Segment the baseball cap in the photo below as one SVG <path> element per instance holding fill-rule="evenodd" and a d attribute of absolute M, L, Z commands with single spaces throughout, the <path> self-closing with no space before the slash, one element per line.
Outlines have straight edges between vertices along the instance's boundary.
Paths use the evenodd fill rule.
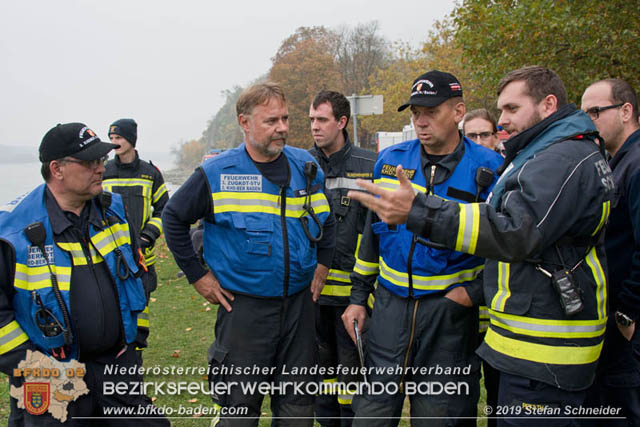
<path fill-rule="evenodd" d="M 436 70 L 432 70 L 419 76 L 413 83 L 409 100 L 397 109 L 401 111 L 412 105 L 434 107 L 439 105 L 448 99 L 455 97 L 462 97 L 462 89 L 460 83 L 456 77 L 449 73 Z"/>
<path fill-rule="evenodd" d="M 111 150 L 120 146 L 116 144 L 102 142 L 92 129 L 81 123 L 67 123 L 65 124 L 58 124 L 47 132 L 43 138 L 39 148 L 39 157 L 41 162 L 46 162 L 63 158 L 69 156 L 82 160 L 90 161 L 99 159 L 105 156 Z"/>

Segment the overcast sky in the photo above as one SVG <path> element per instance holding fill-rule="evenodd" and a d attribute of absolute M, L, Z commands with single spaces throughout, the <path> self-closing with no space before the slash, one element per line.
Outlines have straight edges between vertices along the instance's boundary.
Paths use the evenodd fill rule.
<path fill-rule="evenodd" d="M 255 1 L 155 0 L 36 0 L 7 1 L 0 3 L 0 144 L 37 146 L 46 131 L 59 122 L 82 121 L 94 129 L 105 140 L 108 126 L 116 118 L 131 117 L 138 121 L 140 150 L 165 151 L 180 140 L 199 138 L 207 123 L 225 101 L 219 93 L 236 85 L 243 86 L 269 70 L 273 56 L 283 40 L 301 26 L 323 25 L 330 28 L 378 20 L 382 34 L 391 40 L 403 40 L 416 44 L 425 38 L 434 21 L 442 18 L 453 9 L 453 1 L 328 0 L 317 2 L 293 0 Z"/>

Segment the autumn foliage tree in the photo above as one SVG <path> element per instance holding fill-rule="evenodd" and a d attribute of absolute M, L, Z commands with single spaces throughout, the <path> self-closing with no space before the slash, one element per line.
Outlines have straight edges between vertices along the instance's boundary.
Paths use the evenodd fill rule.
<path fill-rule="evenodd" d="M 462 58 L 474 87 L 474 95 L 480 98 L 494 99 L 498 82 L 509 71 L 528 65 L 543 65 L 556 71 L 564 81 L 570 101 L 578 103 L 585 88 L 595 80 L 611 77 L 623 78 L 636 88 L 640 88 L 640 58 L 638 51 L 640 44 L 640 9 L 638 2 L 617 0 L 581 0 L 532 1 L 514 0 L 465 0 L 453 11 L 455 38 L 455 44 L 463 53 Z"/>
<path fill-rule="evenodd" d="M 314 95 L 322 89 L 342 91 L 341 77 L 334 57 L 331 53 L 334 34 L 322 27 L 305 28 L 301 27 L 294 34 L 284 41 L 281 47 L 272 60 L 273 65 L 269 73 L 269 79 L 281 85 L 287 98 L 287 104 L 289 112 L 289 137 L 288 144 L 298 147 L 309 148 L 314 144 L 310 134 L 308 119 L 308 111 Z"/>

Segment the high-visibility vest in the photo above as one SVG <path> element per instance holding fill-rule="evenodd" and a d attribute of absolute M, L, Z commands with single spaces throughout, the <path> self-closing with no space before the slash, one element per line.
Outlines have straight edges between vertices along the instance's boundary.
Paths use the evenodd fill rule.
<path fill-rule="evenodd" d="M 285 146 L 283 153 L 287 159 L 290 171 L 290 182 L 283 190 L 262 176 L 242 145 L 206 161 L 202 166 L 210 187 L 215 224 L 205 221 L 203 237 L 205 260 L 224 289 L 253 296 L 276 297 L 293 294 L 305 288 L 311 283 L 317 263 L 316 258 L 317 247 L 308 239 L 303 230 L 302 220 L 306 222 L 311 236 L 319 236 L 320 229 L 303 208 L 306 199 L 323 225 L 331 211 L 323 190 L 324 175 L 320 167 L 311 184 L 308 198 L 304 170 L 305 162 L 317 163 L 309 153 L 301 149 Z"/>
<path fill-rule="evenodd" d="M 16 292 L 13 298 L 13 307 L 16 319 L 0 329 L 0 355 L 29 340 L 42 352 L 51 354 L 51 350 L 64 345 L 64 336 L 46 337 L 37 325 L 34 316 L 40 308 L 38 300 L 62 323 L 64 318 L 53 291 L 49 268 L 41 251 L 27 239 L 24 230 L 28 225 L 38 221 L 42 223 L 46 232 L 44 247 L 52 270 L 56 275 L 60 292 L 68 313 L 71 313 L 70 300 L 70 286 L 73 265 L 87 264 L 87 259 L 79 242 L 55 242 L 44 198 L 46 184 L 42 184 L 27 195 L 0 208 L 0 238 L 8 243 L 15 253 L 16 260 L 13 286 Z M 136 336 L 137 315 L 145 308 L 146 299 L 142 281 L 136 277 L 138 268 L 133 256 L 128 225 L 125 218 L 125 212 L 120 196 L 113 193 L 111 206 L 106 210 L 107 220 L 103 229 L 96 229 L 93 224 L 89 224 L 90 248 L 93 263 L 105 262 L 116 285 L 126 342 L 132 343 Z M 116 247 L 122 254 L 131 272 L 126 280 L 121 280 L 116 272 L 117 266 Z M 73 358 L 77 353 L 77 343 L 74 339 L 68 357 Z M 90 203 L 96 203 L 94 198 Z"/>
<path fill-rule="evenodd" d="M 402 297 L 412 296 L 417 297 L 444 291 L 456 286 L 462 285 L 476 278 L 483 268 L 484 259 L 453 250 L 432 248 L 415 242 L 413 233 L 406 229 L 406 225 L 390 226 L 381 221 L 372 224 L 372 231 L 379 236 L 379 271 L 378 282 L 390 291 Z M 429 184 L 423 173 L 421 162 L 421 145 L 418 139 L 392 146 L 381 153 L 374 169 L 374 183 L 393 191 L 400 185 L 395 175 L 397 165 L 402 165 L 415 191 L 426 192 L 451 200 L 470 203 L 475 197 L 478 188 L 475 180 L 476 172 L 479 167 L 486 167 L 494 171 L 502 164 L 502 156 L 463 137 L 464 154 L 448 179 L 429 188 Z M 357 260 L 355 270 L 366 272 L 376 267 Z M 485 198 L 491 188 L 482 190 L 480 196 Z"/>

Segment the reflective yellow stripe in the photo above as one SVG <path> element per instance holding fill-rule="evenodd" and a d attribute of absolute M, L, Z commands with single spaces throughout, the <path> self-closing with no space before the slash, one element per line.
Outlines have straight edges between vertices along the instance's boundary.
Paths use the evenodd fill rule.
<path fill-rule="evenodd" d="M 144 310 L 140 313 L 138 314 L 137 319 L 137 325 L 138 327 L 149 328 L 149 308 L 147 305 Z"/>
<path fill-rule="evenodd" d="M 51 287 L 51 282 L 49 270 L 47 266 L 29 267 L 23 264 L 16 263 L 16 269 L 14 281 L 14 287 L 31 291 Z M 59 289 L 68 291 L 70 289 L 71 267 L 63 267 L 51 265 L 52 271 L 56 274 L 58 282 Z"/>
<path fill-rule="evenodd" d="M 600 221 L 598 225 L 592 234 L 592 236 L 595 236 L 607 222 L 610 212 L 610 207 L 611 201 L 607 201 L 603 203 L 602 209 L 602 213 Z"/>
<path fill-rule="evenodd" d="M 352 403 L 353 397 L 352 395 L 342 394 L 340 395 L 338 395 L 338 403 L 341 405 L 351 405 Z"/>
<path fill-rule="evenodd" d="M 103 188 L 108 191 L 118 193 L 118 191 L 114 191 L 113 187 L 130 187 L 139 186 L 144 199 L 143 208 L 142 223 L 145 223 L 151 215 L 150 208 L 150 204 L 152 199 L 153 181 L 148 179 L 138 178 L 111 178 L 103 181 Z"/>
<path fill-rule="evenodd" d="M 28 340 L 29 339 L 27 335 L 20 326 L 16 320 L 10 322 L 6 325 L 0 329 L 0 355 L 12 350 Z"/>
<path fill-rule="evenodd" d="M 479 333 L 485 333 L 489 326 L 489 310 L 487 306 L 479 306 Z"/>
<path fill-rule="evenodd" d="M 378 263 L 375 263 L 364 261 L 356 257 L 356 262 L 354 266 L 354 272 L 364 276 L 373 275 L 379 275 L 379 267 Z"/>
<path fill-rule="evenodd" d="M 370 293 L 367 301 L 367 305 L 372 311 L 374 306 L 375 301 L 375 297 L 373 293 Z"/>
<path fill-rule="evenodd" d="M 527 342 L 502 336 L 490 328 L 485 337 L 485 343 L 494 350 L 505 355 L 516 358 L 539 363 L 544 363 L 560 365 L 576 365 L 593 363 L 598 360 L 603 345 L 603 341 L 596 345 L 590 346 L 554 346 Z"/>
<path fill-rule="evenodd" d="M 392 191 L 396 190 L 400 185 L 398 179 L 384 178 L 379 178 L 374 180 L 374 183 L 385 189 Z M 426 187 L 421 186 L 412 182 L 411 183 L 415 193 L 416 191 L 426 193 Z"/>
<path fill-rule="evenodd" d="M 330 269 L 328 275 L 327 280 L 329 280 L 346 283 L 351 283 L 350 278 L 350 276 L 351 272 L 347 271 L 340 270 L 334 269 Z"/>
<path fill-rule="evenodd" d="M 426 276 L 412 275 L 413 288 L 421 290 L 443 290 L 453 285 L 469 281 L 475 279 L 485 266 L 480 264 L 479 266 L 469 269 L 462 270 L 448 275 Z M 382 257 L 380 257 L 380 277 L 381 277 L 398 286 L 403 287 L 408 287 L 409 283 L 409 278 L 407 273 L 392 269 L 387 265 Z"/>
<path fill-rule="evenodd" d="M 490 320 L 491 324 L 518 334 L 546 338 L 564 338 L 568 339 L 581 338 L 592 338 L 600 336 L 605 333 L 607 319 L 585 320 L 565 320 L 533 318 L 503 313 L 489 310 Z"/>
<path fill-rule="evenodd" d="M 504 311 L 505 305 L 511 294 L 509 286 L 510 272 L 510 264 L 508 263 L 498 262 L 497 268 L 498 270 L 498 290 L 491 302 L 491 308 L 500 312 Z"/>
<path fill-rule="evenodd" d="M 147 225 L 151 225 L 157 229 L 159 233 L 162 233 L 162 221 L 160 217 L 152 217 L 147 223 Z"/>
<path fill-rule="evenodd" d="M 234 212 L 242 212 L 247 213 L 256 212 L 276 215 L 280 215 L 281 208 L 280 201 L 280 196 L 271 194 L 250 192 L 220 192 L 211 194 L 214 202 L 215 213 Z M 286 209 L 285 216 L 290 217 L 298 218 L 306 214 L 302 207 L 305 202 L 306 197 L 286 197 Z M 323 193 L 311 194 L 311 206 L 316 214 L 330 211 L 329 203 Z"/>
<path fill-rule="evenodd" d="M 126 224 L 117 223 L 94 235 L 91 239 L 92 243 L 99 252 L 104 257 L 118 246 L 121 246 L 125 244 L 130 244 L 129 226 Z"/>
<path fill-rule="evenodd" d="M 333 378 L 329 378 L 323 379 L 324 384 L 325 383 L 336 383 L 337 381 L 337 377 L 331 377 Z"/>
<path fill-rule="evenodd" d="M 598 317 L 600 319 L 606 319 L 608 315 L 607 310 L 607 295 L 606 276 L 597 255 L 596 249 L 594 246 L 585 258 L 587 264 L 591 270 L 593 276 L 596 283 L 596 298 Z"/>
<path fill-rule="evenodd" d="M 472 204 L 459 204 L 460 213 L 459 216 L 459 226 L 455 250 L 471 254 L 475 253 L 478 237 L 480 218 L 479 204 L 474 203 Z"/>
<path fill-rule="evenodd" d="M 349 297 L 350 295 L 352 286 L 338 285 L 325 285 L 321 294 L 328 296 L 336 296 Z"/>
<path fill-rule="evenodd" d="M 152 248 L 148 248 L 150 249 L 145 250 L 144 257 L 145 255 L 145 266 L 149 266 L 155 263 L 156 261 L 156 257 L 155 250 Z"/>
<path fill-rule="evenodd" d="M 87 258 L 86 258 L 81 244 L 72 242 L 62 242 L 56 244 L 65 251 L 70 253 L 72 260 L 73 265 L 77 266 L 84 265 L 88 265 Z M 101 255 L 95 251 L 93 247 L 89 245 L 89 249 L 92 263 L 97 264 L 103 261 L 103 259 Z"/>
<path fill-rule="evenodd" d="M 167 192 L 165 184 L 163 184 L 165 183 L 161 184 L 153 195 L 152 203 L 155 203 Z"/>

